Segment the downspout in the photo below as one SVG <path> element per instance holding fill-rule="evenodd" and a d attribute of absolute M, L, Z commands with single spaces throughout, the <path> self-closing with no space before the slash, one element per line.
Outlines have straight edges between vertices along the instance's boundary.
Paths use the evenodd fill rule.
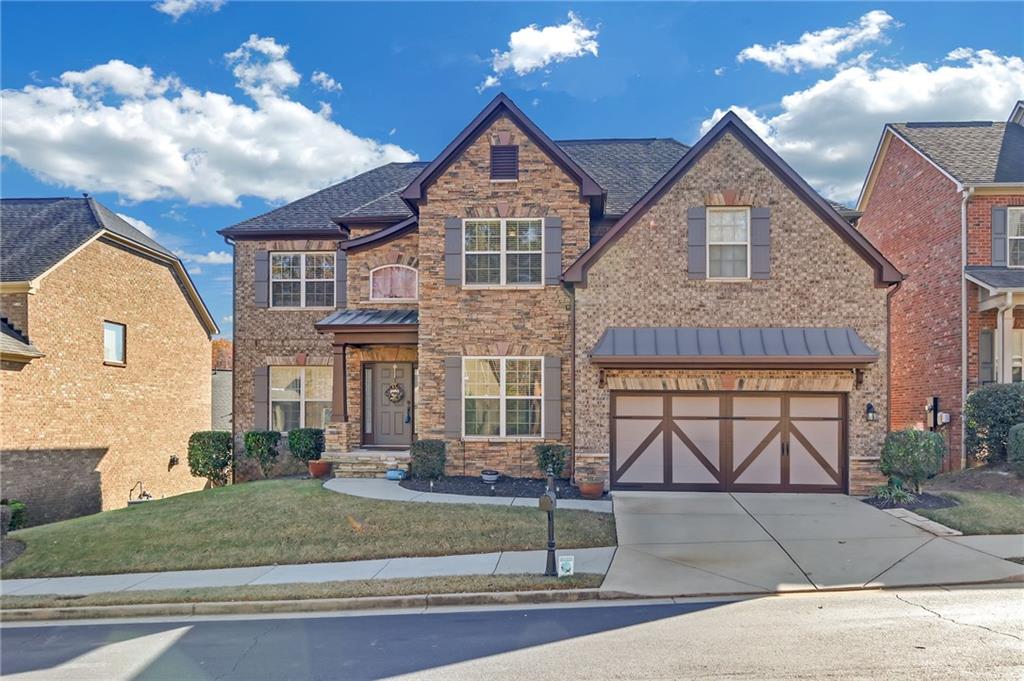
<path fill-rule="evenodd" d="M 968 241 L 967 210 L 968 204 L 974 193 L 974 186 L 963 187 L 959 187 L 962 195 L 961 208 L 961 265 L 960 269 L 961 287 L 961 316 L 962 320 L 961 339 L 961 401 L 959 418 L 961 455 L 960 468 L 965 468 L 967 459 L 966 444 L 966 431 L 964 415 L 964 408 L 966 403 L 968 384 L 968 288 L 965 273 L 968 262 Z"/>
<path fill-rule="evenodd" d="M 570 310 L 570 386 L 570 448 L 572 459 L 572 482 L 576 482 L 576 396 L 575 388 L 576 382 L 576 312 L 575 287 L 570 284 L 563 284 L 569 296 Z"/>
<path fill-rule="evenodd" d="M 886 297 L 887 306 L 886 353 L 886 370 L 887 374 L 886 379 L 887 394 L 886 407 L 886 431 L 892 431 L 892 378 L 891 311 L 892 300 L 897 291 L 902 287 L 902 279 L 889 288 Z"/>

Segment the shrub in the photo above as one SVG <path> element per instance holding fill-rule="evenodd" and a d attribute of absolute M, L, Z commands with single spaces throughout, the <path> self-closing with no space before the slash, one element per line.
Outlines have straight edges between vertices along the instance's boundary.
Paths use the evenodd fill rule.
<path fill-rule="evenodd" d="M 445 450 L 446 446 L 443 440 L 424 439 L 415 441 L 411 448 L 410 473 L 412 478 L 419 479 L 440 479 L 444 474 L 446 457 Z"/>
<path fill-rule="evenodd" d="M 296 428 L 288 432 L 288 446 L 292 455 L 304 462 L 319 460 L 325 448 L 324 430 L 316 428 Z"/>
<path fill-rule="evenodd" d="M 1005 460 L 1007 452 L 1006 446 L 1010 428 L 1014 425 L 1024 421 L 1024 383 L 1011 383 L 1009 384 L 989 384 L 977 389 L 968 396 L 964 409 L 967 452 L 976 459 L 992 462 Z"/>
<path fill-rule="evenodd" d="M 897 481 L 893 481 L 888 484 L 876 488 L 873 493 L 874 498 L 884 502 L 888 506 L 895 506 L 912 503 L 916 499 L 915 495 L 904 488 Z"/>
<path fill-rule="evenodd" d="M 247 431 L 244 436 L 244 444 L 247 456 L 257 461 L 264 477 L 268 477 L 279 453 L 277 447 L 280 441 L 281 434 L 276 431 Z"/>
<path fill-rule="evenodd" d="M 1024 423 L 1018 423 L 1010 428 L 1008 436 L 1007 449 L 1007 460 L 1018 476 L 1024 478 Z"/>
<path fill-rule="evenodd" d="M 26 505 L 23 501 L 3 499 L 0 504 L 8 508 L 10 516 L 7 528 L 9 531 L 13 531 L 24 528 L 27 520 L 27 510 Z"/>
<path fill-rule="evenodd" d="M 882 451 L 880 464 L 881 472 L 890 478 L 890 485 L 894 484 L 894 479 L 899 486 L 909 486 L 913 492 L 919 493 L 921 482 L 939 472 L 946 448 L 945 440 L 937 433 L 929 431 L 907 429 L 888 433 Z"/>
<path fill-rule="evenodd" d="M 192 434 L 189 439 L 187 457 L 190 470 L 193 476 L 207 479 L 214 486 L 220 486 L 226 484 L 228 477 L 228 470 L 232 462 L 232 440 L 231 433 L 223 431 L 200 431 Z"/>
<path fill-rule="evenodd" d="M 535 446 L 534 449 L 536 455 L 538 468 L 546 474 L 550 466 L 550 468 L 556 478 L 561 478 L 568 456 L 568 447 L 558 444 L 541 444 Z"/>

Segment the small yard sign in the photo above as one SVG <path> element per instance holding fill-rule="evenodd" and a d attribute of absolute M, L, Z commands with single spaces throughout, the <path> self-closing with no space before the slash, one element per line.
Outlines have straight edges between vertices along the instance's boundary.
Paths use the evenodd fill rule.
<path fill-rule="evenodd" d="M 574 575 L 574 557 L 564 555 L 559 557 L 558 562 L 558 577 L 566 577 Z"/>

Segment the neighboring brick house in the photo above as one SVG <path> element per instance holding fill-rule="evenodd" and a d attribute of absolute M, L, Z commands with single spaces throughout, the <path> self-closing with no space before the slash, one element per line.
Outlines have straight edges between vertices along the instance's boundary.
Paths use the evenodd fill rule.
<path fill-rule="evenodd" d="M 891 299 L 891 385 L 892 427 L 934 428 L 946 437 L 950 446 L 945 468 L 952 471 L 965 465 L 963 407 L 966 395 L 982 383 L 1021 381 L 1024 350 L 1024 197 L 1024 103 L 1018 102 L 1008 121 L 892 123 L 885 127 L 857 208 L 864 213 L 856 225 L 907 276 Z M 938 398 L 938 408 L 925 411 Z"/>
<path fill-rule="evenodd" d="M 347 463 L 392 458 L 418 437 L 447 441 L 449 474 L 475 474 L 488 467 L 512 475 L 537 475 L 532 447 L 541 441 L 571 446 L 575 471 L 608 478 L 613 487 L 656 489 L 862 490 L 873 481 L 886 415 L 886 289 L 900 274 L 731 113 L 692 149 L 671 139 L 552 140 L 504 95 L 497 96 L 432 162 L 387 165 L 221 231 L 235 249 L 235 435 L 252 428 L 326 427 L 330 453 Z M 673 339 L 711 333 L 728 345 L 709 355 L 703 342 L 663 355 L 659 339 L 652 353 L 623 353 L 665 333 L 653 327 L 672 327 Z M 672 464 L 689 455 L 711 478 L 680 462 L 692 475 L 672 476 Z M 617 439 L 615 434 L 646 426 L 649 433 Z"/>
<path fill-rule="evenodd" d="M 0 447 L 0 496 L 26 501 L 30 523 L 37 524 L 124 506 L 138 483 L 155 498 L 201 489 L 205 481 L 191 476 L 186 460 L 186 444 L 191 432 L 210 428 L 210 337 L 218 329 L 177 257 L 91 198 L 3 199 L 0 203 L 0 313 L 3 317 L 0 341 Z"/>

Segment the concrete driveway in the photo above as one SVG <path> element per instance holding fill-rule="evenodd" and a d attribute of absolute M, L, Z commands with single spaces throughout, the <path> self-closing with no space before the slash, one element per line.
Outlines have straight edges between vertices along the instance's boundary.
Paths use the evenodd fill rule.
<path fill-rule="evenodd" d="M 613 498 L 619 545 L 601 589 L 650 596 L 670 596 L 777 592 L 828 589 L 972 583 L 1010 579 L 1024 579 L 1024 567 L 965 545 L 935 536 L 848 496 L 833 494 L 785 494 L 669 492 L 616 492 Z"/>

